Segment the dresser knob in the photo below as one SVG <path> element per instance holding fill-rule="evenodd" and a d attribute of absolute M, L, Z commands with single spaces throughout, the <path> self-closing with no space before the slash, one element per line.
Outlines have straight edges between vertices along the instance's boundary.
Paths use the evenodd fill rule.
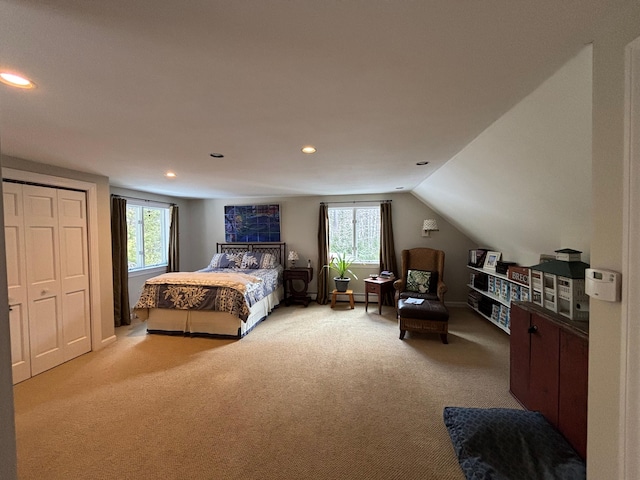
<path fill-rule="evenodd" d="M 538 331 L 538 327 L 534 325 L 533 325 L 528 328 L 528 333 L 531 334 L 536 333 Z"/>

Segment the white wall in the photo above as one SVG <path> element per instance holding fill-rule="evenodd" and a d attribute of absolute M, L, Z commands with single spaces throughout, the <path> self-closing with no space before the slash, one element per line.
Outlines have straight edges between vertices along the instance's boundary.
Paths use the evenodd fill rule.
<path fill-rule="evenodd" d="M 482 246 L 503 252 L 503 259 L 526 265 L 537 264 L 541 253 L 551 254 L 559 248 L 573 248 L 583 252 L 582 261 L 589 262 L 591 227 L 591 135 L 592 49 L 589 45 L 527 97 L 493 124 L 453 158 L 416 188 L 414 193 Z"/>
<path fill-rule="evenodd" d="M 625 46 L 640 35 L 640 2 L 630 1 L 602 24 L 594 41 L 593 100 L 593 195 L 591 262 L 594 266 L 621 272 L 623 259 L 622 244 L 623 225 L 624 157 L 625 133 L 624 115 L 625 71 Z M 620 424 L 625 421 L 621 416 L 620 401 L 622 388 L 621 379 L 623 346 L 626 342 L 621 333 L 622 311 L 621 304 L 592 300 L 590 304 L 590 360 L 589 365 L 588 478 L 632 479 L 621 469 L 620 454 L 625 447 L 620 436 Z M 630 295 L 637 296 L 638 285 L 634 285 L 635 291 L 623 292 L 623 296 Z M 626 451 L 627 455 L 638 458 L 640 451 Z M 640 366 L 636 364 L 633 373 L 639 374 Z M 637 429 L 638 424 L 630 427 Z"/>
<path fill-rule="evenodd" d="M 314 278 L 310 285 L 310 292 L 317 293 L 317 235 L 319 206 L 320 202 L 345 202 L 392 199 L 394 239 L 398 263 L 401 250 L 416 247 L 427 247 L 445 250 L 445 281 L 450 288 L 445 298 L 447 303 L 466 303 L 467 295 L 468 272 L 466 268 L 468 250 L 478 246 L 423 203 L 409 193 L 394 193 L 392 194 L 327 197 L 311 196 L 307 197 L 251 198 L 213 200 L 192 201 L 192 215 L 201 219 L 201 230 L 199 234 L 194 223 L 192 233 L 196 239 L 190 245 L 197 254 L 195 269 L 205 267 L 215 252 L 217 242 L 224 242 L 224 206 L 272 203 L 280 203 L 281 215 L 281 240 L 287 243 L 287 250 L 297 250 L 304 265 L 309 258 L 314 268 Z M 377 267 L 355 267 L 354 271 L 358 276 L 358 280 L 352 280 L 350 286 L 358 296 L 364 292 L 363 278 L 372 273 L 377 273 Z M 440 231 L 434 232 L 430 238 L 421 237 L 421 229 L 423 220 L 429 218 L 437 218 Z"/>

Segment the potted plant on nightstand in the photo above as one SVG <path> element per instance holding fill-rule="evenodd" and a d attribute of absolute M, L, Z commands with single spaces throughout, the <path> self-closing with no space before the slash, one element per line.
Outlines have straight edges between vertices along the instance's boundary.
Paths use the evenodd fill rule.
<path fill-rule="evenodd" d="M 358 278 L 349 268 L 353 262 L 353 259 L 347 258 L 345 254 L 339 254 L 335 256 L 332 256 L 329 264 L 324 266 L 336 272 L 337 276 L 334 279 L 337 292 L 345 292 L 351 279 L 345 275 L 350 273 L 354 278 Z"/>

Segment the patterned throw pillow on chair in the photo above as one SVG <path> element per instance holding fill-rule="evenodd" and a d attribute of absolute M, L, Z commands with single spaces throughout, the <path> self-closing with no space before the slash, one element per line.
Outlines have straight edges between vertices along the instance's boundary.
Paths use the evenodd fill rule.
<path fill-rule="evenodd" d="M 430 289 L 430 282 L 432 273 L 431 271 L 413 270 L 408 270 L 406 284 L 406 290 L 419 293 L 428 293 Z"/>

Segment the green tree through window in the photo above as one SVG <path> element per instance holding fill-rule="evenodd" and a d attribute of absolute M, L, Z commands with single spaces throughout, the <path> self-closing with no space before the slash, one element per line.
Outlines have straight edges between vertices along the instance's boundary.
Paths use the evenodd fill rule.
<path fill-rule="evenodd" d="M 329 207 L 328 211 L 329 219 L 329 239 L 330 255 L 336 255 L 341 253 L 353 258 L 355 263 L 379 263 L 380 245 L 380 206 L 360 206 L 358 207 Z"/>
<path fill-rule="evenodd" d="M 151 207 L 132 204 L 127 206 L 127 231 L 128 243 L 127 247 L 129 271 L 138 270 L 146 268 L 167 266 L 169 217 L 169 209 L 164 207 Z"/>

